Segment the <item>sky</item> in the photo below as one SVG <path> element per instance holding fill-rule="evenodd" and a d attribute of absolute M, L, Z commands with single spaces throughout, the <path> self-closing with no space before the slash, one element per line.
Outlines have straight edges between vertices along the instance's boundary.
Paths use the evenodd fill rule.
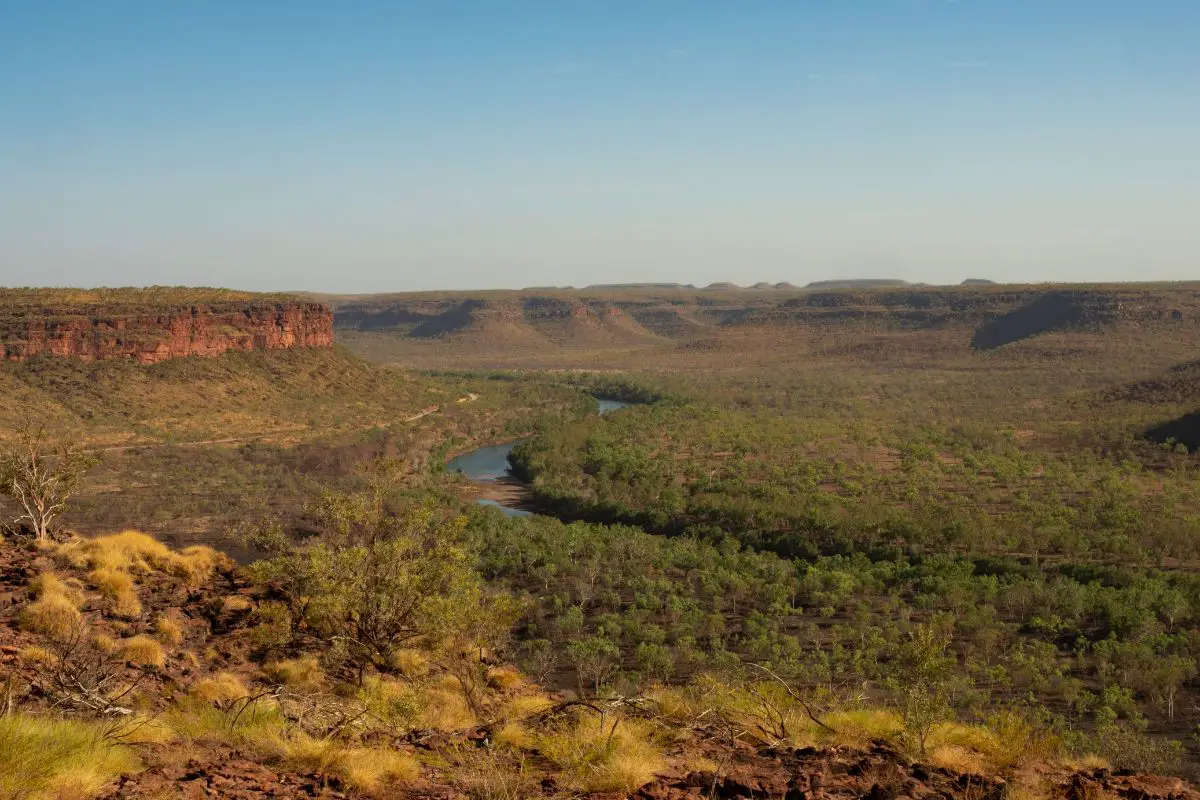
<path fill-rule="evenodd" d="M 1005 282 L 1200 279 L 1200 0 L 321 0 L 0 0 L 0 285 L 209 285 L 261 290 L 356 292 L 490 288 L 648 281 L 704 284 L 884 277 L 945 284 L 976 276 Z"/>

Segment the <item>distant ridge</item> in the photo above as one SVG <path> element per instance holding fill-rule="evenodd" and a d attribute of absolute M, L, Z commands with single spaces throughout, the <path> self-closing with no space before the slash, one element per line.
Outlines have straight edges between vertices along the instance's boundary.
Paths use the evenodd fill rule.
<path fill-rule="evenodd" d="M 668 283 L 615 283 L 611 284 L 596 284 L 588 285 L 585 289 L 592 290 L 635 289 L 695 289 L 696 287 L 692 284 Z"/>
<path fill-rule="evenodd" d="M 838 279 L 817 281 L 807 284 L 805 288 L 826 290 L 831 289 L 857 289 L 911 286 L 907 281 L 899 279 L 876 279 L 865 278 L 861 279 Z"/>
<path fill-rule="evenodd" d="M 961 285 L 966 286 L 983 286 L 996 285 L 996 282 L 989 279 L 975 278 L 967 278 L 962 281 Z"/>

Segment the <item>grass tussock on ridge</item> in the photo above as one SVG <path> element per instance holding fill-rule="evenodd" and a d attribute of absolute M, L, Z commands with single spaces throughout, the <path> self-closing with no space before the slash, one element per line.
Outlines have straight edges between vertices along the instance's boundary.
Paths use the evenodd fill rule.
<path fill-rule="evenodd" d="M 47 572 L 35 577 L 29 586 L 35 599 L 20 612 L 19 619 L 20 626 L 25 630 L 55 639 L 62 639 L 69 636 L 82 625 L 82 616 L 79 609 L 84 600 L 82 592 L 74 586 L 67 584 L 55 574 Z"/>
<path fill-rule="evenodd" d="M 632 792 L 654 779 L 655 774 L 665 768 L 667 762 L 656 739 L 663 733 L 648 721 L 609 715 L 598 718 L 592 715 L 575 714 L 565 721 L 536 733 L 533 739 L 536 749 L 563 771 L 568 783 L 579 790 L 591 792 Z"/>
<path fill-rule="evenodd" d="M 191 546 L 177 552 L 147 534 L 132 529 L 120 533 L 72 542 L 60 547 L 57 553 L 73 567 L 92 569 L 95 575 L 115 581 L 114 573 L 143 574 L 160 571 L 181 579 L 193 587 L 206 583 L 218 568 L 227 568 L 233 562 L 210 547 L 199 545 Z"/>

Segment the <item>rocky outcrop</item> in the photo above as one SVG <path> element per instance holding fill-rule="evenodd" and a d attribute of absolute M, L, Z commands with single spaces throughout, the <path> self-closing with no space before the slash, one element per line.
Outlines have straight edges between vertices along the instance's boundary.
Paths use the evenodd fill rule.
<path fill-rule="evenodd" d="M 11 309 L 0 308 L 0 350 L 5 360 L 22 361 L 34 356 L 74 357 L 87 361 L 128 358 L 147 364 L 186 356 L 209 357 L 230 351 L 272 350 L 331 346 L 333 341 L 333 318 L 330 310 L 324 303 L 247 301 L 117 311 L 109 314 L 103 309 L 39 307 L 25 304 Z"/>

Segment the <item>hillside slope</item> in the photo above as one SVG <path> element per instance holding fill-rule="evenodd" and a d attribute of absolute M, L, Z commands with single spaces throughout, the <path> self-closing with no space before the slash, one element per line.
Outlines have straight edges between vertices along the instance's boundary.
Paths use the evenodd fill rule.
<path fill-rule="evenodd" d="M 929 757 L 912 758 L 880 724 L 888 714 L 868 711 L 825 716 L 836 727 L 825 731 L 800 722 L 786 695 L 776 697 L 760 712 L 702 688 L 664 690 L 633 700 L 594 698 L 579 705 L 542 688 L 508 664 L 479 664 L 487 683 L 473 688 L 423 643 L 405 650 L 402 668 L 355 682 L 301 636 L 288 646 L 280 628 L 281 594 L 208 549 L 173 552 L 140 533 L 40 547 L 0 540 L 0 667 L 11 708 L 0 721 L 0 798 L 47 800 L 57 797 L 141 800 L 214 796 L 247 800 L 274 797 L 374 798 L 641 798 L 645 800 L 776 797 L 871 798 L 1127 798 L 1139 800 L 1196 800 L 1200 794 L 1181 779 L 1113 771 L 1097 763 L 1085 769 L 1057 757 L 1026 729 L 1012 729 L 1007 740 L 984 728 L 948 724 L 935 732 Z M 723 689 L 744 699 L 773 696 L 768 683 Z M 786 709 L 775 724 L 767 708 Z"/>

